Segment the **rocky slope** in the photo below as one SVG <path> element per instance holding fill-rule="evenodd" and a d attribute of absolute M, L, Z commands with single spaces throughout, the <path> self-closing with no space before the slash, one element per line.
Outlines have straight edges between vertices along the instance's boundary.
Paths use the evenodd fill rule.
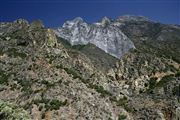
<path fill-rule="evenodd" d="M 54 33 L 49 29 L 45 29 L 40 21 L 36 21 L 30 24 L 29 24 L 24 20 L 18 20 L 12 23 L 1 23 L 1 43 L 0 47 L 1 52 L 0 63 L 1 68 L 0 81 L 1 84 L 0 89 L 1 100 L 16 104 L 28 111 L 31 115 L 31 119 L 80 119 L 117 119 L 119 115 L 127 114 L 124 109 L 116 106 L 116 104 L 111 102 L 108 96 L 115 96 L 119 94 L 118 89 L 120 89 L 117 81 L 111 81 L 110 79 L 106 79 L 106 75 L 100 71 L 97 71 L 95 67 L 85 55 L 76 50 L 66 49 L 62 44 L 58 42 Z M 1 111 L 2 120 L 8 117 L 4 111 Z M 117 93 L 112 91 L 116 89 Z M 109 91 L 105 90 L 109 88 Z"/>
<path fill-rule="evenodd" d="M 105 23 L 108 22 L 107 27 L 103 26 L 103 20 L 97 23 L 92 25 L 86 25 L 95 31 L 99 31 L 99 35 L 104 37 L 98 40 L 103 43 L 105 34 L 103 30 L 125 36 L 126 40 L 121 36 L 117 38 L 119 42 L 126 41 L 130 41 L 130 46 L 136 49 L 128 49 L 125 54 L 117 51 L 118 59 L 108 54 L 111 54 L 90 41 L 86 44 L 85 34 L 80 38 L 82 34 L 76 33 L 76 38 L 63 33 L 59 33 L 60 31 L 64 32 L 65 28 L 60 28 L 58 35 L 54 30 L 45 28 L 41 21 L 35 21 L 30 24 L 25 20 L 20 19 L 10 23 L 0 23 L 0 113 L 0 119 L 27 119 L 39 120 L 43 119 L 48 120 L 57 120 L 61 119 L 76 120 L 97 120 L 140 120 L 138 119 L 147 120 L 175 120 L 179 118 L 180 106 L 180 47 L 180 28 L 175 25 L 166 25 L 151 21 L 141 16 L 124 16 L 112 21 L 104 17 Z M 79 38 L 83 45 L 75 44 L 69 43 L 72 39 L 77 41 Z M 72 32 L 81 24 L 87 24 L 82 21 L 75 27 L 71 27 Z M 106 36 L 109 39 L 113 40 L 116 37 Z M 96 33 L 91 34 L 96 38 Z M 110 27 L 115 27 L 111 31 Z M 70 22 L 73 26 L 76 24 Z"/>

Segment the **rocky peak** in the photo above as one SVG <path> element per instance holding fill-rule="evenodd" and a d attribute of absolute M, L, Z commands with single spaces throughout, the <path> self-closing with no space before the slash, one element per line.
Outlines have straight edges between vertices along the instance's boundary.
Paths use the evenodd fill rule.
<path fill-rule="evenodd" d="M 32 22 L 30 26 L 32 29 L 39 28 L 44 28 L 43 22 L 40 20 L 36 20 Z"/>
<path fill-rule="evenodd" d="M 119 58 L 130 49 L 135 47 L 131 40 L 117 27 L 112 25 L 111 21 L 109 18 L 105 17 L 101 20 L 101 22 L 93 24 L 88 24 L 81 19 L 82 18 L 77 18 L 71 21 L 67 21 L 64 25 L 56 30 L 56 35 L 67 40 L 72 45 L 84 45 L 90 43 L 94 44 L 95 45 L 107 53 L 117 58 Z"/>
<path fill-rule="evenodd" d="M 101 21 L 96 23 L 96 25 L 106 26 L 111 23 L 111 20 L 107 17 L 106 16 L 102 18 Z"/>
<path fill-rule="evenodd" d="M 71 21 L 78 23 L 79 22 L 83 22 L 84 21 L 81 17 L 77 17 L 73 20 Z"/>
<path fill-rule="evenodd" d="M 76 17 L 76 18 L 70 21 L 66 21 L 63 25 L 62 27 L 66 28 L 67 27 L 78 26 L 80 24 L 84 23 L 83 19 L 80 17 Z"/>
<path fill-rule="evenodd" d="M 46 29 L 43 24 L 41 20 L 39 20 L 33 21 L 30 25 L 27 20 L 21 19 L 19 19 L 11 23 L 5 23 L 1 24 L 0 28 L 0 32 L 1 36 L 8 39 L 9 40 L 15 40 L 16 45 L 21 46 L 30 46 L 36 48 L 41 48 L 46 46 L 50 46 L 51 47 L 55 46 L 57 41 L 56 39 L 56 35 L 55 35 L 53 30 L 49 29 Z"/>
<path fill-rule="evenodd" d="M 27 20 L 23 19 L 18 19 L 13 22 L 16 24 L 21 24 L 28 25 L 29 24 Z"/>

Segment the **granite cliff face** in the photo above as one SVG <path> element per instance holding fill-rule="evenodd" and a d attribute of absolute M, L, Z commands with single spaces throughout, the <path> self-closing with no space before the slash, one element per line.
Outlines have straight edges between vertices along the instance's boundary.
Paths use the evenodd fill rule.
<path fill-rule="evenodd" d="M 36 120 L 58 120 L 60 119 L 77 120 L 81 119 L 86 120 L 138 120 L 142 119 L 149 120 L 175 120 L 180 119 L 180 47 L 180 27 L 176 25 L 166 25 L 153 21 L 141 16 L 122 16 L 115 20 L 111 20 L 105 17 L 99 22 L 90 25 L 86 23 L 80 18 L 67 22 L 59 30 L 47 29 L 39 20 L 29 23 L 25 20 L 21 19 L 13 22 L 6 22 L 0 23 L 0 115 L 0 119 L 13 119 Z"/>
<path fill-rule="evenodd" d="M 104 17 L 101 21 L 94 24 L 88 24 L 85 22 L 84 22 L 82 18 L 75 18 L 75 19 L 71 21 L 67 21 L 64 25 L 57 30 L 56 33 L 59 37 L 63 38 L 70 42 L 71 45 L 84 45 L 90 43 L 94 44 L 95 45 L 107 53 L 108 53 L 113 56 L 119 58 L 124 54 L 128 52 L 131 49 L 135 48 L 134 44 L 133 43 L 118 27 L 114 26 L 110 19 L 109 19 L 106 17 Z"/>

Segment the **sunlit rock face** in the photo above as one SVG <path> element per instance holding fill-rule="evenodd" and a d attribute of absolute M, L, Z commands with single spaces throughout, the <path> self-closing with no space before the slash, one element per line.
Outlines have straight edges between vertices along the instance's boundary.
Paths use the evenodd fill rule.
<path fill-rule="evenodd" d="M 113 56 L 117 58 L 120 58 L 123 54 L 127 53 L 130 49 L 135 48 L 135 47 L 133 43 L 119 28 L 119 27 L 114 25 L 112 20 L 111 20 L 106 17 L 105 17 L 100 21 L 96 23 L 92 24 L 87 24 L 87 23 L 83 21 L 83 19 L 78 17 L 71 21 L 67 21 L 67 22 L 63 24 L 63 26 L 57 29 L 56 32 L 57 36 L 61 37 L 67 40 L 68 40 L 71 45 L 84 45 L 90 43 L 94 44 L 95 45 L 106 52 Z"/>

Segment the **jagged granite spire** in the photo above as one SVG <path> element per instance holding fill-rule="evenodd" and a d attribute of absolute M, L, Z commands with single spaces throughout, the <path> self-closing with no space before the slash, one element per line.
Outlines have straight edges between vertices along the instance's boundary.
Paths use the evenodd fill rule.
<path fill-rule="evenodd" d="M 103 17 L 100 21 L 100 22 L 95 23 L 96 25 L 105 26 L 111 23 L 111 19 L 109 19 L 109 18 L 105 16 L 106 17 Z"/>
<path fill-rule="evenodd" d="M 87 24 L 87 23 L 83 21 L 83 19 L 78 17 L 71 21 L 67 21 L 67 22 L 63 24 L 63 26 L 57 29 L 56 32 L 57 36 L 61 37 L 65 39 L 70 42 L 71 45 L 86 44 L 91 43 L 95 45 L 106 52 L 113 56 L 117 58 L 119 58 L 125 53 L 129 51 L 129 49 L 134 48 L 136 48 L 135 47 L 132 41 L 117 27 L 112 24 L 110 19 L 106 17 L 103 18 L 100 22 L 93 24 Z"/>

